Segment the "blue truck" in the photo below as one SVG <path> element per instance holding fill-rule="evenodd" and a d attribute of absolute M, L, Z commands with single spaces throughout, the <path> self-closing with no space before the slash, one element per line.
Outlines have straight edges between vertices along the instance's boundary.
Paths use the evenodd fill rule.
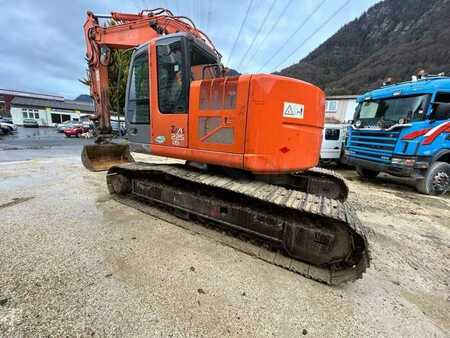
<path fill-rule="evenodd" d="M 349 164 L 354 165 L 359 175 L 365 178 L 375 178 L 381 171 L 397 176 L 414 178 L 416 182 L 416 187 L 419 192 L 432 195 L 442 195 L 450 190 L 450 77 L 440 76 L 426 76 L 419 79 L 415 78 L 411 81 L 385 86 L 366 93 L 357 98 L 358 103 L 352 124 L 348 132 L 344 155 L 344 161 Z"/>

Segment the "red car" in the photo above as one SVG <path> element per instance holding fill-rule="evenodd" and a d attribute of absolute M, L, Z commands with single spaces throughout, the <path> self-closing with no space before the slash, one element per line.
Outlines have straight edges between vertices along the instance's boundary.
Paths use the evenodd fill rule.
<path fill-rule="evenodd" d="M 88 131 L 89 129 L 90 128 L 84 127 L 81 125 L 76 125 L 72 127 L 64 129 L 64 133 L 66 137 L 70 137 L 72 136 L 79 137 L 79 135 Z"/>

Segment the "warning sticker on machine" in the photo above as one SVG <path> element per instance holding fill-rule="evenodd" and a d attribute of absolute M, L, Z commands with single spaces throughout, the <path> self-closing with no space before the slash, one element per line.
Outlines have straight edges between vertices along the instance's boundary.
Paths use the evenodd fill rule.
<path fill-rule="evenodd" d="M 283 115 L 283 117 L 302 119 L 304 118 L 304 105 L 295 103 L 288 102 L 284 102 Z"/>

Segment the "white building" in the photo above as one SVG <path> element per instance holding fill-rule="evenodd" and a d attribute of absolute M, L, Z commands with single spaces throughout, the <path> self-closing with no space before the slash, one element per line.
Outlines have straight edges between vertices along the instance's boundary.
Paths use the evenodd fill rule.
<path fill-rule="evenodd" d="M 357 95 L 342 95 L 338 96 L 326 96 L 325 121 L 326 123 L 345 124 L 349 123 L 353 118 L 357 104 L 356 101 Z"/>
<path fill-rule="evenodd" d="M 87 114 L 94 114 L 94 107 L 92 103 L 60 99 L 44 99 L 32 97 L 15 97 L 11 102 L 10 114 L 14 124 L 23 125 L 23 119 L 33 119 L 37 121 L 40 126 L 54 127 L 59 123 L 70 120 L 74 121 L 78 121 Z"/>

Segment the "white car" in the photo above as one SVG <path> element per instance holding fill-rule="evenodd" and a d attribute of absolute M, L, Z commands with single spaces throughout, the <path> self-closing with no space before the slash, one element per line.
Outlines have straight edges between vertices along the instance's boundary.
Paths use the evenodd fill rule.
<path fill-rule="evenodd" d="M 9 123 L 4 122 L 0 121 L 0 127 L 4 130 L 9 130 L 9 132 L 16 132 L 17 130 L 17 126 L 15 124 Z"/>

